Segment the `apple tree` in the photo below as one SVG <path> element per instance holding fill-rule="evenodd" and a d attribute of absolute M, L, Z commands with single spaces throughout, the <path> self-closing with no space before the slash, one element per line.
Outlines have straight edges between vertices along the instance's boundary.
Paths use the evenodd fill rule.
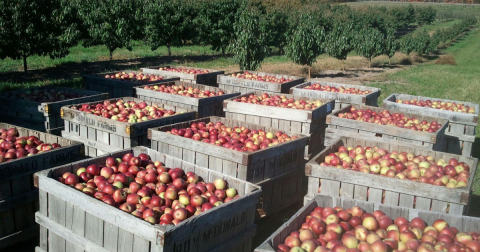
<path fill-rule="evenodd" d="M 248 6 L 243 10 L 234 26 L 235 34 L 235 40 L 230 44 L 229 48 L 233 55 L 233 59 L 239 66 L 241 70 L 257 70 L 268 53 L 267 27 L 265 14 L 262 10 L 255 6 Z"/>
<path fill-rule="evenodd" d="M 193 14 L 192 4 L 187 1 L 175 0 L 177 1 L 163 0 L 148 0 L 145 6 L 145 10 L 144 15 L 146 25 L 145 29 L 146 43 L 154 50 L 163 45 L 167 46 L 168 52 L 168 56 L 171 56 L 171 46 L 179 47 L 185 44 L 185 42 L 192 39 L 192 35 L 195 32 L 193 28 L 194 26 L 193 21 L 195 17 Z"/>
<path fill-rule="evenodd" d="M 395 35 L 395 29 L 389 28 L 391 29 L 387 29 L 387 33 L 385 37 L 384 45 L 383 50 L 384 48 L 384 52 L 383 54 L 387 55 L 389 59 L 389 66 L 391 63 L 391 59 L 399 49 L 400 47 L 400 45 Z"/>
<path fill-rule="evenodd" d="M 287 57 L 297 64 L 308 66 L 309 78 L 311 71 L 311 66 L 315 63 L 318 56 L 323 53 L 323 43 L 325 39 L 325 35 L 324 28 L 316 14 L 312 12 L 306 12 L 301 14 L 294 24 L 291 27 L 286 40 L 285 53 Z"/>
<path fill-rule="evenodd" d="M 268 45 L 278 48 L 279 52 L 283 54 L 283 50 L 286 43 L 286 35 L 285 35 L 289 28 L 289 24 L 288 20 L 289 16 L 288 12 L 277 7 L 268 10 L 268 17 L 267 15 L 268 20 L 267 24 L 269 25 L 267 34 L 268 36 Z"/>
<path fill-rule="evenodd" d="M 325 38 L 324 47 L 326 53 L 330 56 L 342 61 L 343 70 L 345 70 L 345 66 L 344 61 L 346 60 L 347 56 L 353 49 L 354 33 L 353 24 L 350 22 L 339 22 L 334 25 L 332 30 L 326 34 Z"/>
<path fill-rule="evenodd" d="M 428 54 L 431 50 L 432 52 L 431 40 L 430 36 L 427 30 L 426 29 L 422 29 L 418 35 L 414 37 L 414 45 L 415 43 L 414 51 L 418 53 L 419 55 L 423 55 Z"/>
<path fill-rule="evenodd" d="M 141 21 L 142 5 L 140 1 L 120 0 L 81 0 L 79 3 L 79 14 L 87 33 L 86 37 L 83 45 L 87 47 L 97 45 L 104 45 L 108 48 L 111 61 L 113 56 L 113 52 L 118 48 L 125 48 L 128 50 L 132 50 L 134 40 L 142 38 Z"/>
<path fill-rule="evenodd" d="M 407 54 L 408 55 L 410 55 L 411 52 L 415 50 L 415 40 L 412 36 L 411 34 L 406 34 L 401 41 L 401 50 Z"/>
<path fill-rule="evenodd" d="M 221 51 L 223 57 L 230 42 L 234 39 L 234 24 L 238 17 L 238 11 L 241 5 L 239 0 L 212 0 L 214 1 L 203 2 L 197 19 L 195 20 L 199 27 L 199 35 L 201 42 L 212 46 L 212 50 L 217 51 Z"/>
<path fill-rule="evenodd" d="M 80 36 L 77 24 L 71 22 L 70 18 L 73 13 L 71 6 L 67 0 L 2 0 L 0 3 L 0 59 L 4 59 L 7 57 L 17 60 L 23 60 L 24 68 L 24 72 L 28 71 L 27 62 L 27 58 L 34 55 L 45 56 L 50 56 L 52 59 L 66 56 L 69 52 L 69 48 L 77 43 Z"/>
<path fill-rule="evenodd" d="M 357 32 L 355 38 L 354 48 L 357 53 L 361 56 L 367 58 L 369 61 L 369 69 L 371 66 L 371 60 L 375 57 L 381 55 L 384 51 L 384 45 L 385 39 L 383 34 L 378 30 L 374 28 L 369 27 L 365 27 Z"/>

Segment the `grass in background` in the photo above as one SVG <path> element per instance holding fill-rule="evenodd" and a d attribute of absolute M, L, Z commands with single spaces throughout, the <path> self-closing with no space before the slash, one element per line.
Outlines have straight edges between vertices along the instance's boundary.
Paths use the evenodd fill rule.
<path fill-rule="evenodd" d="M 427 6 L 431 6 L 437 10 L 437 18 L 441 20 L 447 20 L 458 19 L 466 17 L 473 15 L 480 19 L 480 4 L 464 4 L 466 5 L 458 4 L 448 4 L 426 3 L 404 2 L 375 1 L 364 1 L 360 2 L 352 2 L 347 4 L 353 7 L 374 6 L 382 6 L 388 8 L 407 5 L 411 4 L 415 7 Z"/>

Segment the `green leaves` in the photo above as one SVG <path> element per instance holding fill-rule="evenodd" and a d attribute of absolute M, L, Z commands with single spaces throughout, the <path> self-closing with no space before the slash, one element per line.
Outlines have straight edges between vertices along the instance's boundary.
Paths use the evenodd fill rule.
<path fill-rule="evenodd" d="M 268 51 L 267 40 L 267 26 L 264 12 L 263 12 L 258 8 L 253 6 L 251 7 L 246 7 L 240 15 L 238 22 L 234 25 L 235 35 L 235 40 L 230 45 L 230 50 L 234 54 L 233 59 L 239 66 L 241 70 L 257 70 L 266 56 Z"/>
<path fill-rule="evenodd" d="M 72 23 L 70 19 L 74 13 L 66 0 L 2 0 L 0 3 L 0 49 L 0 60 L 8 57 L 14 59 L 24 59 L 24 71 L 27 72 L 27 57 L 34 55 L 39 55 L 44 56 L 48 55 L 52 58 L 64 57 L 68 52 L 69 47 L 76 43 L 80 34 L 77 28 L 76 24 Z"/>
<path fill-rule="evenodd" d="M 419 7 L 415 9 L 415 13 L 416 21 L 419 25 L 430 24 L 434 22 L 435 21 L 437 12 L 433 7 L 429 6 L 430 7 Z"/>
<path fill-rule="evenodd" d="M 401 41 L 401 47 L 402 51 L 406 53 L 408 55 L 413 51 L 415 50 L 415 41 L 412 35 L 410 34 L 406 34 Z"/>
<path fill-rule="evenodd" d="M 141 23 L 142 18 L 141 15 L 143 6 L 140 1 L 120 0 L 83 0 L 78 2 L 78 9 L 79 16 L 86 31 L 86 37 L 84 41 L 84 46 L 101 45 L 106 45 L 110 52 L 110 59 L 112 59 L 113 51 L 118 48 L 125 48 L 132 51 L 133 41 L 142 37 L 143 33 Z"/>
<path fill-rule="evenodd" d="M 371 67 L 371 59 L 382 54 L 384 50 L 384 40 L 385 42 L 384 36 L 379 30 L 372 28 L 368 27 L 364 27 L 364 28 L 357 32 L 355 38 L 355 45 L 354 47 L 356 52 L 360 55 L 368 59 L 370 63 L 369 62 L 369 67 Z"/>
<path fill-rule="evenodd" d="M 213 50 L 217 51 L 221 51 L 223 56 L 225 56 L 225 50 L 234 38 L 234 24 L 239 17 L 240 1 L 236 0 L 211 0 L 213 1 L 203 2 L 200 11 L 195 23 L 200 27 L 199 32 L 199 38 L 202 43 L 205 44 L 211 45 Z"/>
<path fill-rule="evenodd" d="M 285 53 L 287 57 L 297 64 L 303 65 L 312 66 L 318 56 L 324 52 L 322 45 L 325 39 L 325 29 L 315 13 L 311 12 L 301 14 L 296 23 L 291 28 L 286 40 Z"/>
<path fill-rule="evenodd" d="M 416 36 L 414 38 L 414 51 L 418 53 L 419 55 L 423 55 L 427 54 L 431 51 L 432 51 L 431 43 L 431 39 L 429 34 L 427 30 L 426 29 L 422 29 L 420 33 Z"/>
<path fill-rule="evenodd" d="M 327 33 L 324 45 L 325 52 L 330 56 L 335 58 L 339 60 L 346 60 L 347 56 L 353 49 L 354 34 L 353 27 L 352 23 L 347 21 L 348 22 L 340 22 L 336 24 L 333 28 L 333 30 Z"/>
<path fill-rule="evenodd" d="M 390 63 L 390 59 L 395 55 L 396 51 L 398 51 L 400 47 L 400 43 L 399 42 L 396 38 L 395 34 L 396 30 L 392 28 L 387 30 L 387 34 L 385 37 L 384 45 L 383 49 L 384 49 L 382 54 L 384 54 L 388 56 L 389 58 L 389 65 Z"/>

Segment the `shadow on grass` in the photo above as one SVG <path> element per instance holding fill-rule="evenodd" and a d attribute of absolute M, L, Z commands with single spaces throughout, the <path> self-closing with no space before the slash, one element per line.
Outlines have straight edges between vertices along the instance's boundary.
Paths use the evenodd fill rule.
<path fill-rule="evenodd" d="M 470 199 L 470 205 L 468 211 L 468 215 L 471 216 L 480 217 L 480 177 L 474 175 L 474 180 L 472 184 L 472 188 L 471 189 L 472 191 Z M 476 136 L 472 149 L 472 157 L 479 159 L 480 157 L 480 138 Z M 479 173 L 478 169 L 478 165 L 476 173 L 478 174 Z"/>
<path fill-rule="evenodd" d="M 212 60 L 219 57 L 218 55 L 196 55 L 194 56 L 162 56 L 146 57 L 130 59 L 124 59 L 108 61 L 102 61 L 88 62 L 84 61 L 78 62 L 69 62 L 63 63 L 58 66 L 35 70 L 29 70 L 28 73 L 20 72 L 14 72 L 0 73 L 0 82 L 8 82 L 22 84 L 26 84 L 41 81 L 51 81 L 81 77 L 80 75 L 111 71 L 130 69 L 136 70 L 142 67 L 166 64 L 187 62 L 203 62 Z"/>

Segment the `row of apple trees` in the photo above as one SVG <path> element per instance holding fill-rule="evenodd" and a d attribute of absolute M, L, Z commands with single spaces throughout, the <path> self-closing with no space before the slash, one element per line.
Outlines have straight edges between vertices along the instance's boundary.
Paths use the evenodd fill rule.
<path fill-rule="evenodd" d="M 404 45 L 410 43 L 409 39 L 399 40 L 399 31 L 404 30 L 413 23 L 426 24 L 435 21 L 435 11 L 430 8 L 414 8 L 410 6 L 390 8 L 370 8 L 366 10 L 355 10 L 345 5 L 319 5 L 314 8 L 294 11 L 260 1 L 228 0 L 204 0 L 200 1 L 184 0 L 1 0 L 0 5 L 0 59 L 10 58 L 24 61 L 24 70 L 27 71 L 27 58 L 33 55 L 48 56 L 52 59 L 67 56 L 70 48 L 80 43 L 85 47 L 102 45 L 108 48 L 111 60 L 114 50 L 121 48 L 132 50 L 135 43 L 139 41 L 149 46 L 154 50 L 161 46 L 166 46 L 171 57 L 171 47 L 179 47 L 190 44 L 207 45 L 224 56 L 233 54 L 233 59 L 243 69 L 254 70 L 258 68 L 265 57 L 273 53 L 284 54 L 296 63 L 311 66 L 320 54 L 327 54 L 343 61 L 352 50 L 369 60 L 383 54 L 390 57 Z M 457 26 L 455 32 L 459 34 L 462 27 Z M 450 36 L 442 33 L 442 39 Z M 410 37 L 416 39 L 420 35 Z"/>

